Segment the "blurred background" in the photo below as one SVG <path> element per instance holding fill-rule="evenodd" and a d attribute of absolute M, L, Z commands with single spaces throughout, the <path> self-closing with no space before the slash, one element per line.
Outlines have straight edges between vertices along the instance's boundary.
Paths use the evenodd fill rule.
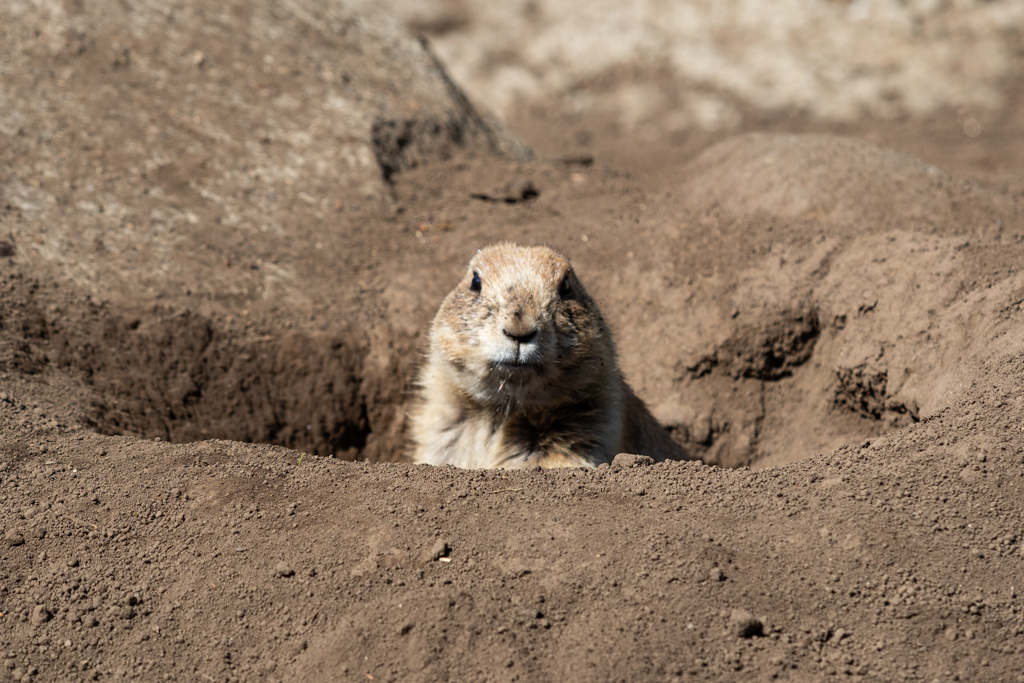
<path fill-rule="evenodd" d="M 1021 155 L 1021 65 L 1024 58 L 1024 2 L 1011 0 L 638 0 L 634 2 L 557 0 L 494 2 L 488 0 L 388 0 L 370 3 L 391 12 L 427 38 L 454 78 L 474 100 L 500 114 L 543 152 L 597 145 L 627 158 L 638 145 L 647 146 L 638 162 L 682 148 L 701 147 L 720 137 L 748 129 L 823 130 L 856 134 L 927 158 L 944 166 L 963 166 L 985 172 L 1003 172 Z M 986 142 L 1000 138 L 998 149 L 986 149 Z"/>

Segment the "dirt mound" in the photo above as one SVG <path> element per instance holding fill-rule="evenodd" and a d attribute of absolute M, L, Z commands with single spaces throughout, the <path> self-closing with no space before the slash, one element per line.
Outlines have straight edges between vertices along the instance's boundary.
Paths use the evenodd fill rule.
<path fill-rule="evenodd" d="M 547 162 L 516 167 L 511 176 L 487 171 L 487 162 L 457 163 L 447 176 L 414 173 L 396 187 L 395 203 L 427 216 L 461 201 L 459 226 L 476 225 L 476 244 L 507 238 L 506 220 L 517 215 L 527 241 L 553 235 L 561 212 L 595 215 L 622 200 L 606 193 L 618 186 L 637 217 L 626 219 L 639 231 L 623 263 L 620 225 L 588 224 L 584 249 L 570 232 L 552 245 L 571 254 L 613 325 L 626 374 L 677 439 L 706 462 L 728 466 L 782 464 L 908 425 L 963 398 L 962 383 L 978 369 L 955 358 L 976 352 L 1015 324 L 1007 310 L 1020 286 L 1017 276 L 993 279 L 987 255 L 997 243 L 1006 263 L 1020 246 L 1017 198 L 953 177 L 898 153 L 835 137 L 748 135 L 721 143 L 681 170 L 672 190 L 647 193 L 614 173 L 579 184 L 576 173 Z M 323 321 L 282 292 L 240 315 L 199 314 L 187 308 L 97 306 L 71 291 L 47 300 L 19 300 L 8 367 L 36 374 L 49 366 L 80 376 L 93 393 L 84 423 L 105 432 L 187 441 L 210 438 L 273 443 L 321 455 L 392 460 L 403 455 L 405 414 L 422 334 L 440 298 L 456 278 L 468 254 L 453 223 L 437 216 L 397 233 L 428 249 L 403 255 L 393 245 L 394 265 L 377 261 L 347 235 L 308 256 L 288 254 L 312 281 L 319 257 L 357 258 L 382 286 L 353 288 L 342 273 L 322 285 L 349 303 Z M 529 175 L 540 191 L 521 206 L 474 201 L 482 188 L 513 185 Z M 887 202 L 858 200 L 889 186 Z M 252 269 L 240 269 L 234 281 L 243 286 Z M 903 214 L 883 208 L 917 206 Z"/>
<path fill-rule="evenodd" d="M 1014 199 L 1001 196 L 900 152 L 859 141 L 828 135 L 771 135 L 755 133 L 737 136 L 712 146 L 694 162 L 686 188 L 695 211 L 710 207 L 735 217 L 764 215 L 789 220 L 812 220 L 828 225 L 833 236 L 839 227 L 845 228 L 842 234 L 883 229 L 952 233 L 986 231 L 990 238 L 1007 219 L 1020 220 Z M 980 214 L 1001 216 L 982 225 L 977 223 Z"/>
<path fill-rule="evenodd" d="M 720 414 L 734 444 L 712 459 L 726 464 L 791 462 L 801 452 L 827 450 L 858 439 L 856 431 L 842 431 L 814 442 L 811 433 L 823 435 L 857 415 L 862 436 L 871 436 L 939 411 L 958 398 L 963 381 L 979 371 L 969 359 L 1016 324 L 1003 313 L 1021 284 L 1016 276 L 994 282 L 988 254 L 1020 249 L 1022 226 L 1019 198 L 958 179 L 898 153 L 834 137 L 746 135 L 713 146 L 687 169 L 682 203 L 713 236 L 702 240 L 699 260 L 715 264 L 710 278 L 690 277 L 689 287 L 669 286 L 648 325 L 667 319 L 657 356 L 678 358 L 671 391 L 688 415 Z M 746 400 L 733 382 L 715 377 L 770 379 L 750 385 Z M 744 236 L 760 232 L 762 237 L 744 245 Z M 785 370 L 772 376 L 763 371 L 775 365 Z M 794 301 L 807 313 L 793 315 Z"/>

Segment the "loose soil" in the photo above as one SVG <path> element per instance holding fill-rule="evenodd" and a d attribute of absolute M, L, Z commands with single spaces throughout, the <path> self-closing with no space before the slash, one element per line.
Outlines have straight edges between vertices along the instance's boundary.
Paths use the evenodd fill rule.
<path fill-rule="evenodd" d="M 691 138 L 670 149 L 602 133 L 601 121 L 523 120 L 518 125 L 538 159 L 446 137 L 444 152 L 373 165 L 361 185 L 356 164 L 338 188 L 275 171 L 265 185 L 231 185 L 230 155 L 266 154 L 266 169 L 287 169 L 300 142 L 232 146 L 189 129 L 164 129 L 162 149 L 192 149 L 194 167 L 133 174 L 134 155 L 118 152 L 116 130 L 97 127 L 89 141 L 4 134 L 0 253 L 0 680 L 423 680 L 961 680 L 1024 681 L 1024 518 L 1024 274 L 1023 155 L 994 134 L 957 142 L 945 114 L 923 121 L 865 122 L 828 130 L 793 115 L 726 137 Z M 548 244 L 566 253 L 611 324 L 627 379 L 696 461 L 658 464 L 626 456 L 594 470 L 506 472 L 413 466 L 405 462 L 405 415 L 430 318 L 476 248 L 500 240 Z M 134 106 L 159 110 L 188 92 L 187 81 L 171 79 L 155 104 L 143 98 Z M 314 86 L 274 71 L 279 95 Z M 95 83 L 68 83 L 72 101 L 86 101 Z M 1000 125 L 1007 140 L 1023 131 L 1009 115 Z M 226 221 L 236 203 L 245 221 Z"/>

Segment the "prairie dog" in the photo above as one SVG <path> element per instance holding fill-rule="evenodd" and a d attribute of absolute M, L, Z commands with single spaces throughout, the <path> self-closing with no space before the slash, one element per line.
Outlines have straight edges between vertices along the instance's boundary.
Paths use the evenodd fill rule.
<path fill-rule="evenodd" d="M 445 298 L 430 328 L 428 357 L 419 377 L 420 395 L 411 417 L 414 462 L 470 468 L 503 468 L 589 466 L 610 462 L 618 452 L 645 454 L 658 460 L 686 458 L 685 453 L 669 436 L 625 382 L 617 363 L 615 346 L 599 310 L 576 277 L 568 260 L 549 248 L 500 243 L 478 251 L 461 282 Z"/>

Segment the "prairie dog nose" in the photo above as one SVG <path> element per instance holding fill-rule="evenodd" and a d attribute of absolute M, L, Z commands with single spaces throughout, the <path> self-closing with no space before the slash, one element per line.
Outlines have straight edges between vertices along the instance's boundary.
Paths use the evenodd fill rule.
<path fill-rule="evenodd" d="M 538 330 L 535 328 L 526 331 L 518 331 L 514 332 L 504 327 L 503 332 L 507 337 L 520 344 L 528 343 L 537 337 Z"/>
<path fill-rule="evenodd" d="M 503 334 L 510 339 L 520 344 L 524 344 L 534 340 L 538 335 L 539 326 L 535 308 L 532 304 L 532 301 L 519 299 L 521 300 L 515 301 L 505 315 L 502 330 Z"/>

